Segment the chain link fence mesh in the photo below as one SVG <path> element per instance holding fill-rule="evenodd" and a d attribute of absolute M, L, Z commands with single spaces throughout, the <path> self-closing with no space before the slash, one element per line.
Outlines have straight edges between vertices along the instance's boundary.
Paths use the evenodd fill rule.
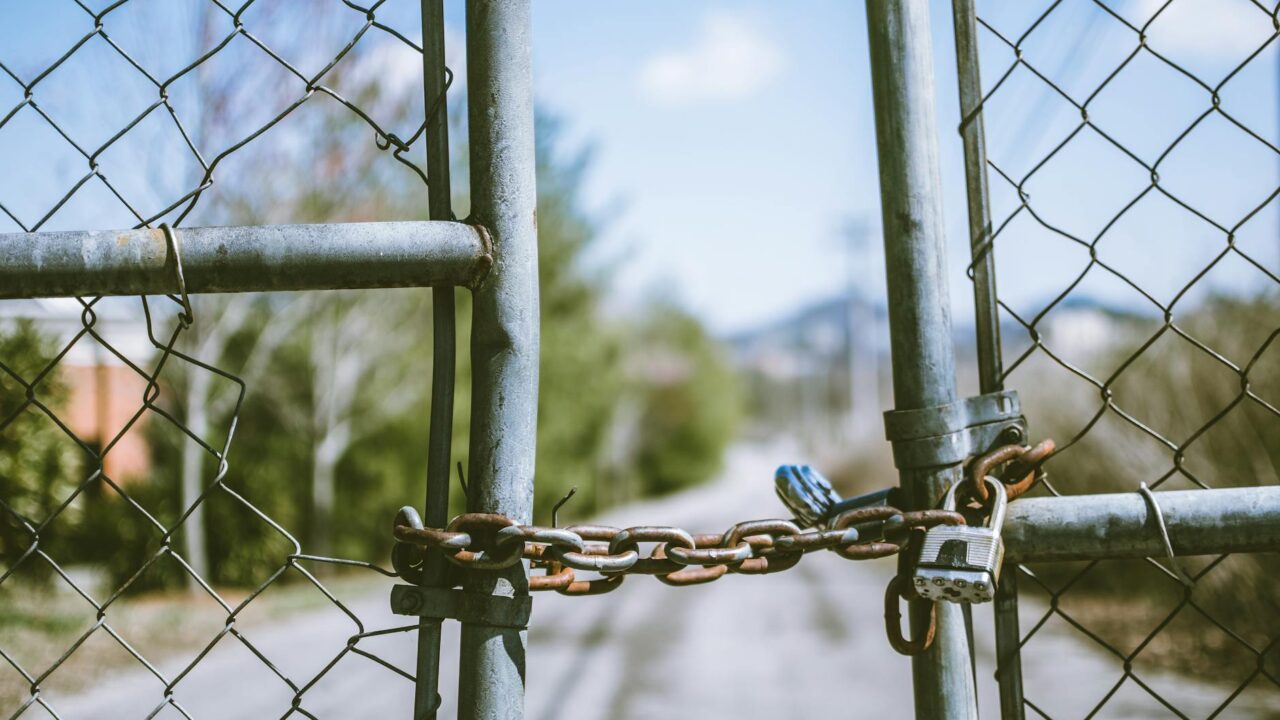
<path fill-rule="evenodd" d="M 977 3 L 983 94 L 979 115 L 986 124 L 992 225 L 988 249 L 997 258 L 1005 385 L 1020 391 L 1035 436 L 1055 437 L 1060 447 L 1038 492 L 1060 494 L 1186 489 L 1275 484 L 1280 453 L 1280 242 L 1277 188 L 1277 8 L 1255 3 L 1061 1 L 1033 3 Z M 1025 712 L 1038 717 L 1273 717 L 1280 697 L 1280 557 L 1258 554 L 1178 559 L 1192 581 L 1186 586 L 1164 559 L 1019 566 L 1020 622 Z M 1065 678 L 1041 658 L 1081 643 L 1099 650 L 1101 672 Z M 1071 693 L 1037 692 L 1066 681 Z"/>
<path fill-rule="evenodd" d="M 1272 102 L 1278 62 L 1276 9 L 1242 0 L 1213 7 L 1212 21 L 1196 26 L 1193 2 L 1060 2 L 979 7 L 994 226 L 991 246 L 1003 274 L 1033 274 L 1039 292 L 1002 295 L 1006 384 L 1021 391 L 1037 434 L 1055 436 L 1062 446 L 1041 492 L 1063 493 L 1275 483 L 1280 443 L 1280 328 L 1276 121 Z M 390 574 L 373 563 L 306 554 L 303 541 L 234 484 L 233 439 L 247 392 L 244 379 L 187 347 L 191 332 L 179 316 L 180 297 L 120 301 L 86 298 L 55 304 L 5 303 L 0 379 L 0 440 L 6 455 L 56 476 L 77 467 L 69 481 L 30 483 L 16 465 L 0 467 L 0 592 L 8 601 L 37 581 L 67 590 L 54 602 L 74 606 L 58 647 L 28 647 L 0 633 L 0 717 L 58 717 L 63 682 L 74 706 L 78 656 L 135 666 L 155 679 L 145 699 L 150 717 L 199 716 L 183 697 L 202 664 L 228 644 L 279 694 L 278 715 L 315 717 L 307 702 L 339 663 L 355 655 L 411 682 L 405 657 L 395 663 L 373 648 L 380 636 L 414 628 L 366 623 L 326 565 Z M 154 226 L 245 217 L 287 222 L 298 205 L 255 205 L 252 176 L 279 159 L 314 152 L 324 123 L 354 121 L 380 158 L 364 168 L 424 196 L 422 98 L 406 109 L 360 84 L 369 78 L 422 95 L 414 3 L 309 2 L 293 13 L 269 2 L 168 4 L 74 0 L 58 11 L 6 9 L 8 26 L 31 38 L 0 52 L 0 145 L 26 166 L 0 180 L 0 215 L 12 231 Z M 1044 717 L 1165 712 L 1181 716 L 1218 716 L 1272 707 L 1280 681 L 1280 563 L 1271 555 L 1181 559 L 1193 586 L 1156 561 L 1021 567 L 1023 655 L 1035 653 L 1055 626 L 1097 645 L 1115 667 L 1109 683 L 1080 686 L 1078 707 L 1051 707 L 1037 703 L 1037 675 L 1027 674 L 1026 708 Z M 250 517 L 279 560 L 241 592 L 216 586 L 188 553 L 192 520 L 214 505 Z M 331 605 L 346 630 L 303 671 L 277 662 L 244 618 L 286 584 L 295 591 L 272 610 Z M 210 472 L 193 501 L 167 513 L 141 497 L 146 445 L 165 432 L 197 447 Z M 146 535 L 150 551 L 108 586 L 84 572 L 72 538 L 105 503 L 114 507 L 111 531 Z M 182 575 L 217 623 L 194 631 L 186 603 L 150 627 L 130 613 L 130 596 L 162 565 Z M 225 384 L 228 410 L 193 428 L 169 380 L 184 373 Z M 148 658 L 164 647 L 135 633 L 200 635 L 199 650 L 177 665 Z M 1188 669 L 1214 682 L 1193 697 L 1177 689 Z M 376 220 L 386 208 L 369 199 L 352 214 Z M 116 408 L 104 418 L 82 389 Z M 57 327 L 56 342 L 44 342 L 33 328 Z M 243 180 L 247 191 L 217 195 Z M 172 27 L 194 28 L 176 42 Z"/>
<path fill-rule="evenodd" d="M 414 629 L 384 612 L 368 619 L 368 592 L 353 597 L 346 590 L 393 573 L 372 562 L 309 554 L 298 526 L 320 522 L 300 512 L 278 520 L 262 506 L 266 488 L 236 479 L 235 438 L 248 390 L 242 373 L 217 367 L 247 331 L 264 337 L 302 332 L 295 316 L 308 314 L 280 299 L 198 301 L 193 325 L 182 314 L 182 297 L 161 298 L 11 301 L 0 310 L 0 606 L 0 717 L 64 717 L 101 712 L 82 697 L 102 671 L 131 671 L 124 705 L 145 717 L 217 717 L 219 696 L 260 693 L 263 716 L 316 716 L 308 701 L 318 694 L 334 706 L 333 668 L 357 658 L 404 679 L 405 699 L 412 696 L 412 658 L 378 644 L 382 636 Z M 418 7 L 415 2 L 226 2 L 67 1 L 0 8 L 8 39 L 0 54 L 0 145 L 7 167 L 0 185 L 0 224 L 5 232 L 227 223 L 386 219 L 377 197 L 360 196 L 360 185 L 383 173 L 425 212 L 424 130 Z M 319 159 L 286 177 L 292 181 L 316 167 L 327 190 L 265 193 L 286 161 L 310 155 Z M 326 637 L 290 638 L 270 628 L 298 610 L 314 611 L 331 609 Z M 343 161 L 327 143 L 346 132 L 369 158 L 363 165 Z M 227 326 L 222 320 L 254 302 L 266 326 Z M 228 686 L 199 678 L 209 664 L 246 685 Z M 175 579 L 188 594 L 136 595 Z M 217 400 L 221 410 L 192 414 L 191 398 Z M 232 515 L 237 536 L 224 538 L 209 527 Z M 341 373 L 340 321 L 332 334 L 334 373 Z M 209 554 L 248 569 L 232 573 L 210 567 Z M 240 543 L 255 549 L 251 558 L 237 558 Z M 356 200 L 335 203 L 331 197 L 349 191 Z M 117 552 L 122 537 L 140 551 Z M 272 509 L 302 501 L 273 498 Z M 372 596 L 385 605 L 386 582 Z M 307 466 L 273 470 L 305 475 Z M 204 395 L 183 393 L 198 382 Z M 253 351 L 238 366 L 253 368 Z"/>

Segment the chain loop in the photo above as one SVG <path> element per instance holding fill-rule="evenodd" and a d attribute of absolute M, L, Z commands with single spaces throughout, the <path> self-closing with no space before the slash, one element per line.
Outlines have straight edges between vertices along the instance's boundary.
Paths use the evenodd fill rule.
<path fill-rule="evenodd" d="M 512 566 L 521 560 L 525 547 L 518 543 L 501 544 L 497 542 L 497 532 L 503 528 L 517 525 L 515 521 L 503 515 L 487 513 L 467 513 L 454 518 L 447 526 L 446 531 L 455 534 L 463 534 L 469 531 L 473 538 L 468 547 L 479 545 L 479 549 L 455 549 L 451 552 L 446 552 L 445 558 L 459 566 L 483 570 L 496 570 Z"/>
<path fill-rule="evenodd" d="M 1013 501 L 1028 491 L 1043 474 L 1041 467 L 1052 455 L 1056 449 L 1056 443 L 1051 439 L 1045 439 L 1028 450 L 1009 464 L 1002 475 L 1002 480 L 1008 484 L 1007 495 L 1009 501 Z"/>
<path fill-rule="evenodd" d="M 578 525 L 562 528 L 520 524 L 501 514 L 470 513 L 457 516 L 443 529 L 425 527 L 414 507 L 403 507 L 395 518 L 392 562 L 399 576 L 416 583 L 421 577 L 425 548 L 436 548 L 453 564 L 474 570 L 497 570 L 529 559 L 531 569 L 544 571 L 528 578 L 529 591 L 551 591 L 573 596 L 606 594 L 620 587 L 627 575 L 652 575 L 668 586 L 688 586 L 712 582 L 730 573 L 756 575 L 780 572 L 795 566 L 806 554 L 827 549 L 846 559 L 861 560 L 898 555 L 898 572 L 885 588 L 884 623 L 891 646 L 904 655 L 916 655 L 930 648 L 936 631 L 936 605 L 918 596 L 907 578 L 927 529 L 941 525 L 964 525 L 966 517 L 957 511 L 927 509 L 905 512 L 887 504 L 850 509 L 831 519 L 824 528 L 803 529 L 792 520 L 768 519 L 739 522 L 722 533 L 695 534 L 674 526 L 644 525 L 622 528 L 602 525 Z M 1006 465 L 1001 481 L 1008 485 L 1010 500 L 1025 491 L 1036 481 L 1040 465 L 1054 452 L 1054 441 L 1046 440 L 1033 447 L 1007 445 L 972 461 L 967 480 L 988 477 L 997 465 Z M 901 603 L 905 599 L 909 608 L 922 602 L 929 602 L 928 627 L 921 627 L 924 611 L 909 613 L 910 637 L 903 633 Z M 641 543 L 654 544 L 647 558 L 641 556 Z M 579 578 L 579 571 L 596 573 L 599 577 Z"/>
<path fill-rule="evenodd" d="M 793 522 L 781 520 L 758 520 L 739 523 L 731 527 L 725 534 L 722 545 L 726 547 L 737 547 L 742 541 L 746 541 L 753 552 L 753 557 L 730 567 L 731 572 L 743 574 L 767 574 L 788 569 L 799 562 L 802 553 L 794 551 L 786 552 L 776 550 L 776 540 L 785 537 L 794 537 L 801 534 L 801 530 Z"/>
<path fill-rule="evenodd" d="M 913 630 L 914 638 L 908 639 L 902 635 L 900 601 L 902 593 L 900 589 L 905 579 L 903 575 L 895 575 L 887 585 L 884 598 L 885 606 L 884 614 L 886 634 L 893 649 L 901 654 L 910 656 L 919 654 L 927 650 L 932 644 L 936 631 L 936 605 L 931 601 L 914 598 L 908 599 L 908 608 L 912 602 L 927 602 L 929 606 L 929 617 L 928 626 L 922 632 L 918 629 Z"/>
<path fill-rule="evenodd" d="M 986 477 L 994 475 L 993 469 L 1001 465 L 1007 465 L 999 477 L 1005 483 L 1008 500 L 1012 501 L 1027 491 L 1035 483 L 1041 467 L 1053 453 L 1057 446 L 1052 439 L 1046 439 L 1032 447 L 1017 445 L 1005 445 L 974 459 L 966 472 L 969 493 L 984 505 L 989 501 L 989 491 L 985 482 Z"/>
<path fill-rule="evenodd" d="M 609 552 L 614 554 L 628 550 L 638 550 L 639 542 L 656 542 L 662 544 L 653 550 L 648 558 L 640 559 L 627 571 L 631 574 L 667 575 L 680 571 L 683 566 L 664 556 L 656 557 L 659 550 L 672 542 L 677 547 L 692 549 L 697 546 L 691 534 L 679 528 L 663 526 L 638 526 L 621 531 L 610 541 Z"/>
<path fill-rule="evenodd" d="M 624 529 L 600 525 L 576 525 L 564 529 L 521 524 L 499 514 L 467 513 L 454 518 L 444 529 L 424 527 L 415 509 L 406 506 L 397 515 L 393 533 L 397 543 L 392 556 L 397 573 L 409 580 L 420 576 L 424 548 L 436 548 L 454 565 L 474 570 L 495 570 L 513 566 L 523 558 L 529 560 L 531 568 L 545 572 L 529 577 L 530 591 L 556 591 L 568 595 L 590 595 L 610 592 L 620 586 L 627 574 L 653 575 L 667 585 L 684 586 L 711 582 L 730 573 L 753 575 L 779 572 L 795 566 L 808 553 L 827 549 L 852 561 L 900 554 L 911 531 L 941 524 L 961 524 L 965 521 L 959 513 L 935 510 L 904 512 L 887 505 L 850 510 L 836 517 L 827 529 L 802 530 L 794 521 L 781 519 L 754 520 L 735 524 L 723 533 L 694 534 L 672 526 L 637 526 Z M 655 543 L 648 557 L 641 557 L 641 543 Z M 580 572 L 598 573 L 600 577 L 582 578 Z"/>

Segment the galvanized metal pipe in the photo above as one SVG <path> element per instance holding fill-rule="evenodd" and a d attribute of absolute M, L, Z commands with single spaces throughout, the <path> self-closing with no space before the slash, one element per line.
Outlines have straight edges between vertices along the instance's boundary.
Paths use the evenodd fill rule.
<path fill-rule="evenodd" d="M 182 228 L 174 230 L 187 292 L 202 293 L 475 285 L 486 275 L 492 263 L 487 235 L 482 228 L 462 223 L 422 221 L 237 227 Z M 80 296 L 179 293 L 177 262 L 163 232 L 158 229 L 0 234 L 0 299 Z"/>
<path fill-rule="evenodd" d="M 423 516 L 428 527 L 442 527 L 448 522 L 450 473 L 456 361 L 456 323 L 455 288 L 451 287 L 434 287 L 432 292 L 433 356 L 426 495 Z M 443 0 L 421 0 L 421 17 L 423 48 L 425 132 L 427 163 L 429 217 L 434 220 L 452 220 Z M 418 636 L 414 720 L 434 720 L 440 703 L 439 680 L 442 619 L 425 617 L 420 620 Z M 439 588 L 448 586 L 446 560 L 438 549 L 429 549 L 426 556 L 422 582 L 423 588 Z"/>
<path fill-rule="evenodd" d="M 492 232 L 495 257 L 494 271 L 475 288 L 471 348 L 473 378 L 470 440 L 468 508 L 473 511 L 503 513 L 521 522 L 531 522 L 536 436 L 539 347 L 539 309 L 530 0 L 470 0 L 466 8 L 472 217 Z M 462 624 L 459 717 L 465 720 L 517 719 L 523 716 L 526 631 L 477 623 Z M 527 579 L 522 563 L 501 572 L 469 572 L 464 588 L 467 592 L 512 596 L 527 594 Z"/>
<path fill-rule="evenodd" d="M 1006 562 L 1039 562 L 1117 558 L 1164 557 L 1166 553 L 1154 513 L 1139 492 L 1021 499 L 1010 505 L 1005 528 Z M 1175 554 L 1179 556 L 1280 550 L 1280 486 L 1154 492 Z"/>
<path fill-rule="evenodd" d="M 986 144 L 975 4 L 973 0 L 952 0 L 957 67 L 958 89 L 961 118 L 960 132 L 963 142 L 974 299 L 979 391 L 985 394 L 1004 390 L 995 258 L 991 240 L 992 231 Z M 1017 611 L 1018 589 L 1018 572 L 1006 572 L 997 588 L 994 609 L 998 681 L 1002 719 L 1022 720 L 1024 713 L 1020 657 L 1021 637 Z"/>
<path fill-rule="evenodd" d="M 947 285 L 929 17 L 927 0 L 867 0 L 886 264 L 895 408 L 901 411 L 950 404 L 957 398 Z M 976 697 L 963 612 L 958 605 L 938 602 L 936 636 L 931 649 L 912 658 L 916 718 L 976 718 Z M 919 470 L 904 470 L 899 478 L 912 508 L 935 507 L 945 490 L 962 476 L 959 464 Z M 920 604 L 913 604 L 913 621 L 923 620 Z"/>
<path fill-rule="evenodd" d="M 962 120 L 960 130 L 963 144 L 975 307 L 975 319 L 980 392 L 985 394 L 1003 390 L 999 311 L 997 300 L 995 260 L 991 240 L 992 226 L 991 221 L 984 119 L 981 110 L 983 98 L 980 73 L 976 16 L 973 0 L 953 0 L 954 31 L 956 46 L 959 99 Z"/>

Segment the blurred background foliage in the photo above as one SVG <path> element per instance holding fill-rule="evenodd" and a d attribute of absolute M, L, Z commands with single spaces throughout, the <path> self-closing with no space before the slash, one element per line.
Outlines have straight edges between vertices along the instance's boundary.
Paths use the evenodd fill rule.
<path fill-rule="evenodd" d="M 30 319 L 21 319 L 0 336 L 0 358 L 16 375 L 0 371 L 0 421 L 8 425 L 0 437 L 0 508 L 4 511 L 0 520 L 0 560 L 7 569 L 32 548 L 32 535 L 19 518 L 26 518 L 37 524 L 49 516 L 74 490 L 81 470 L 80 454 L 64 433 L 39 409 L 28 404 L 29 389 L 17 379 L 22 378 L 39 389 L 39 401 L 56 409 L 65 404 L 70 391 L 57 370 L 41 374 L 58 349 L 56 341 L 45 334 Z M 32 571 L 42 579 L 52 573 L 47 565 L 33 563 Z"/>

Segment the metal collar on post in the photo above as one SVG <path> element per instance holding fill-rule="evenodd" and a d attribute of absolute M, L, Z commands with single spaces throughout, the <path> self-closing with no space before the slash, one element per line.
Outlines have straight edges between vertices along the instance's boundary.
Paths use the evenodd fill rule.
<path fill-rule="evenodd" d="M 884 413 L 886 438 L 892 443 L 895 465 L 900 469 L 919 469 L 953 465 L 1002 445 L 1019 444 L 1026 438 L 1026 422 L 1021 412 L 1017 391 L 1008 390 L 967 398 L 953 403 L 912 410 L 895 410 Z"/>

